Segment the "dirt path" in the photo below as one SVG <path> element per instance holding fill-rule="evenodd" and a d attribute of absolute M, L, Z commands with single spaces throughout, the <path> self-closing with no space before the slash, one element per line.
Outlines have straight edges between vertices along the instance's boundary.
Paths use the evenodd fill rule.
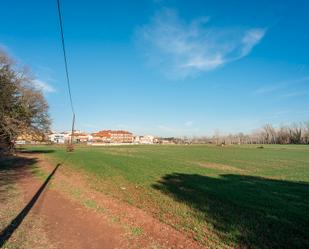
<path fill-rule="evenodd" d="M 71 200 L 55 189 L 48 187 L 44 191 L 32 209 L 33 218 L 38 217 L 43 218 L 45 231 L 49 240 L 51 241 L 53 246 L 57 248 L 114 248 L 125 247 L 125 240 L 122 239 L 123 229 L 119 226 L 110 224 L 102 217 L 98 214 L 78 203 Z M 18 184 L 24 191 L 24 197 L 27 203 L 39 188 L 43 182 L 32 176 L 28 175 L 27 177 L 20 179 Z"/>
<path fill-rule="evenodd" d="M 68 175 L 65 169 L 60 166 L 47 188 L 43 192 L 30 212 L 32 219 L 39 218 L 43 220 L 43 228 L 50 244 L 51 248 L 159 248 L 201 248 L 197 243 L 171 227 L 157 220 L 147 213 L 139 209 L 98 192 L 92 190 L 87 186 L 87 182 L 81 174 L 76 173 Z M 27 173 L 27 177 L 19 178 L 17 183 L 22 190 L 26 203 L 30 200 L 38 189 L 42 184 L 42 180 Z M 46 174 L 54 169 L 55 165 L 51 165 L 42 155 L 30 155 L 38 158 L 38 166 L 40 171 Z"/>

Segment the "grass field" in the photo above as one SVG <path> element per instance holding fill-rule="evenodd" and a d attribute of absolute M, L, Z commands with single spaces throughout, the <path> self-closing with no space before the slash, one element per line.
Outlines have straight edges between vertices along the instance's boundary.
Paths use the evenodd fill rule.
<path fill-rule="evenodd" d="M 54 163 L 65 160 L 64 167 L 85 172 L 89 179 L 89 184 L 92 188 L 127 202 L 143 209 L 159 219 L 194 238 L 206 246 L 214 248 L 222 248 L 230 246 L 245 248 L 309 248 L 309 146 L 297 145 L 268 145 L 263 149 L 259 149 L 255 146 L 234 146 L 220 147 L 204 145 L 174 145 L 169 146 L 154 145 L 140 146 L 99 147 L 77 147 L 73 153 L 67 153 L 64 148 L 55 146 L 35 147 L 36 151 L 41 152 L 50 160 Z M 32 146 L 27 150 L 34 150 Z"/>

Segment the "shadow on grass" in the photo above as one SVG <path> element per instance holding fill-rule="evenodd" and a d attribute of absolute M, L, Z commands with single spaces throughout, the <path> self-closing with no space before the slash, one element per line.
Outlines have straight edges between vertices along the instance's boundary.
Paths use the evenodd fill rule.
<path fill-rule="evenodd" d="M 235 243 L 240 247 L 249 248 L 309 248 L 309 184 L 302 182 L 294 182 L 278 180 L 273 180 L 260 177 L 229 174 L 222 175 L 218 178 L 214 178 L 196 174 L 189 174 L 173 173 L 165 176 L 157 183 L 152 186 L 156 189 L 159 190 L 175 199 L 176 201 L 185 203 L 193 209 L 200 220 L 205 220 L 213 225 L 214 229 L 224 241 Z"/>
<path fill-rule="evenodd" d="M 8 157 L 0 159 L 0 201 L 4 201 L 8 196 L 7 195 L 9 189 L 13 187 L 16 182 L 20 179 L 21 179 L 30 175 L 30 169 L 35 169 L 35 164 L 39 161 L 35 158 L 30 158 L 19 156 L 10 156 L 12 157 Z"/>
<path fill-rule="evenodd" d="M 12 188 L 15 183 L 20 179 L 30 175 L 31 173 L 30 169 L 34 171 L 37 167 L 36 164 L 39 159 L 35 158 L 35 154 L 53 153 L 55 150 L 47 149 L 42 149 L 42 150 L 31 148 L 27 148 L 20 147 L 16 149 L 17 156 L 7 156 L 0 159 L 0 201 L 4 201 L 7 197 L 7 193 L 10 188 Z M 34 156 L 28 157 L 29 154 Z"/>
<path fill-rule="evenodd" d="M 16 148 L 16 152 L 22 154 L 43 154 L 52 153 L 56 151 L 52 149 L 33 149 L 35 148 L 27 149 L 22 147 L 20 148 Z"/>
<path fill-rule="evenodd" d="M 10 186 L 17 182 L 21 178 L 28 177 L 31 175 L 30 170 L 34 169 L 33 165 L 35 165 L 39 161 L 35 158 L 29 158 L 18 156 L 20 157 L 12 157 L 5 160 L 1 160 L 0 163 L 2 162 L 0 169 L 0 202 L 1 200 L 1 196 L 7 195 L 7 189 L 4 188 L 1 194 L 1 186 Z M 62 162 L 57 164 L 53 170 L 48 176 L 40 187 L 31 199 L 25 206 L 17 215 L 0 233 L 0 249 L 12 235 L 26 217 L 50 181 L 56 172 L 60 165 L 64 163 L 68 157 L 68 155 Z"/>
<path fill-rule="evenodd" d="M 10 223 L 0 234 L 0 246 L 1 248 L 4 244 L 11 236 L 14 232 L 19 226 L 32 208 L 44 190 L 51 179 L 53 175 L 54 175 L 58 168 L 61 164 L 59 163 L 50 174 L 32 198 L 27 204 L 21 211 Z"/>

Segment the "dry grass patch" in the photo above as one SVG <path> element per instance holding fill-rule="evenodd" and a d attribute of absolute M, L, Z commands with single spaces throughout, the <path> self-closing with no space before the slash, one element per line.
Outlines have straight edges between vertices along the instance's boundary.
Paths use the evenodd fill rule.
<path fill-rule="evenodd" d="M 224 164 L 215 163 L 209 162 L 192 162 L 195 164 L 201 167 L 212 169 L 220 170 L 225 171 L 235 172 L 239 173 L 243 173 L 247 172 L 246 170 L 239 168 Z"/>

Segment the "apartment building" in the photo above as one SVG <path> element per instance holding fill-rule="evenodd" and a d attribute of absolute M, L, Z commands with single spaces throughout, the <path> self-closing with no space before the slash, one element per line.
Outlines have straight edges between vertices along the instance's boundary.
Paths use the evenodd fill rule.
<path fill-rule="evenodd" d="M 133 141 L 133 134 L 127 131 L 121 130 L 103 130 L 92 134 L 92 141 L 94 142 L 113 143 L 132 143 Z"/>

